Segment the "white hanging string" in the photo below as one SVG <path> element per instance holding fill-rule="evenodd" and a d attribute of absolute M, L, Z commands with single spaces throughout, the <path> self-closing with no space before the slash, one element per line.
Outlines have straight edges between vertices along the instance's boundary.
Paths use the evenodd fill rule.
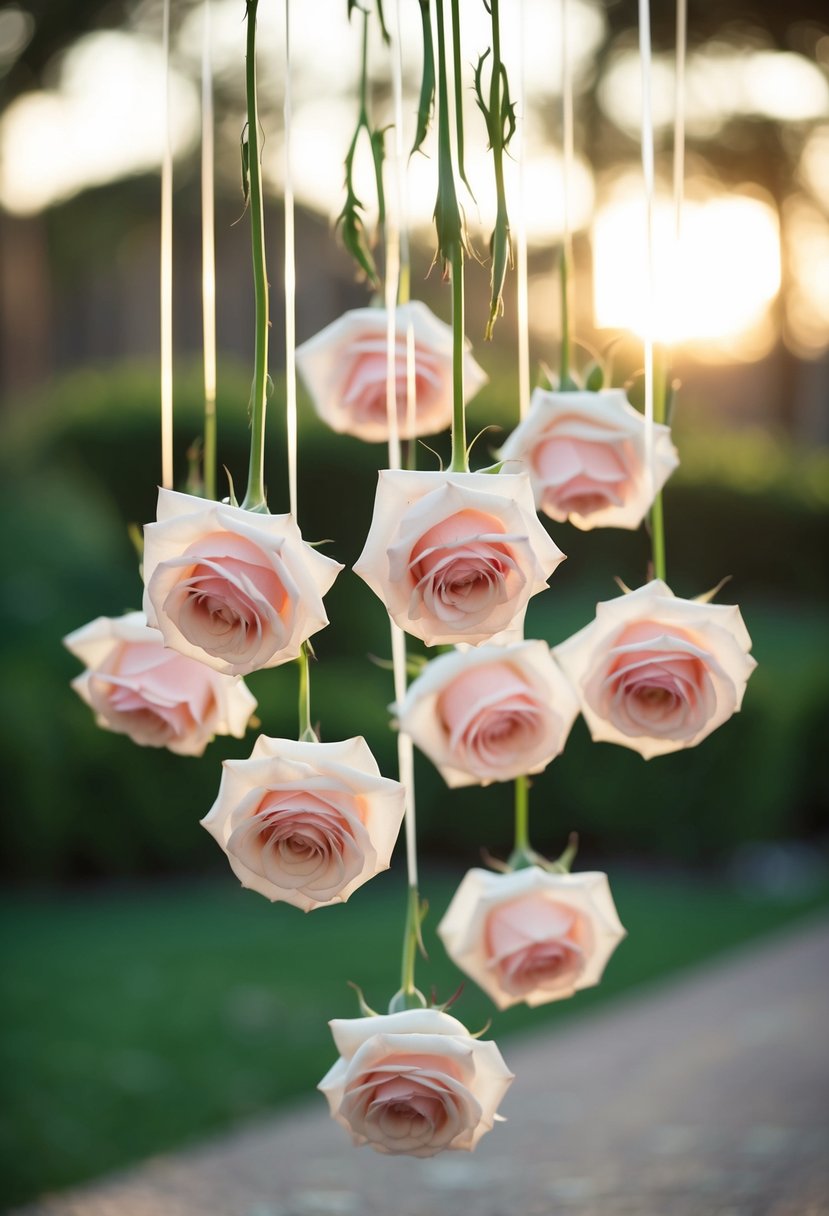
<path fill-rule="evenodd" d="M 674 298 L 678 300 L 680 293 L 679 275 L 680 267 L 680 252 L 684 198 L 685 152 L 685 112 L 686 108 L 685 75 L 687 48 L 687 0 L 677 0 L 675 62 L 675 100 L 673 154 L 673 191 L 675 260 L 672 287 Z"/>
<path fill-rule="evenodd" d="M 562 246 L 568 274 L 566 287 L 571 329 L 573 324 L 572 310 L 569 306 L 572 299 L 572 226 L 571 211 L 574 162 L 574 86 L 569 51 L 569 0 L 560 0 L 560 54 L 562 105 L 562 197 L 563 221 Z"/>
<path fill-rule="evenodd" d="M 520 123 L 517 162 L 518 175 L 516 241 L 519 413 L 519 419 L 523 419 L 529 410 L 530 394 L 529 315 L 528 296 L 528 248 L 526 206 L 526 137 L 528 120 L 526 86 L 526 0 L 520 0 L 519 10 L 518 109 Z"/>
<path fill-rule="evenodd" d="M 404 146 L 403 139 L 401 0 L 395 0 L 395 36 L 391 54 L 394 131 L 392 167 L 393 205 L 387 212 L 385 241 L 386 257 L 385 298 L 387 321 L 387 410 L 389 430 L 388 457 L 390 468 L 400 468 L 401 452 L 397 408 L 397 350 L 396 309 L 402 264 L 408 276 L 408 243 Z M 418 880 L 413 742 L 408 734 L 398 730 L 397 743 L 399 779 L 405 790 L 405 831 L 408 886 L 416 889 Z M 405 634 L 395 622 L 390 621 L 395 703 L 402 704 L 407 690 L 407 663 Z M 415 405 L 414 334 L 409 324 L 406 344 L 407 366 L 407 416 L 411 424 Z"/>
<path fill-rule="evenodd" d="M 646 269 L 645 280 L 644 349 L 645 431 L 645 457 L 653 491 L 656 483 L 654 464 L 654 339 L 655 283 L 653 215 L 654 209 L 654 141 L 651 94 L 652 64 L 649 0 L 639 0 L 639 38 L 642 88 L 641 131 L 641 150 L 645 203 Z"/>
<path fill-rule="evenodd" d="M 170 489 L 173 485 L 173 369 L 172 262 L 172 203 L 173 169 L 170 123 L 170 0 L 164 0 L 162 19 L 162 54 L 164 75 L 161 180 L 160 300 L 160 370 L 162 487 Z"/>
<path fill-rule="evenodd" d="M 211 29 L 211 0 L 204 0 L 203 11 L 202 82 L 202 151 L 201 174 L 202 224 L 202 302 L 203 324 L 203 371 L 205 406 L 205 447 L 204 456 L 206 481 L 215 479 L 215 420 L 217 375 L 216 370 L 216 315 L 215 248 L 214 159 L 214 129 Z"/>
<path fill-rule="evenodd" d="M 298 513 L 297 490 L 297 448 L 298 444 L 296 354 L 296 333 L 295 328 L 296 302 L 295 204 L 294 199 L 292 149 L 292 93 L 290 0 L 285 0 L 285 32 L 283 69 L 284 89 L 283 118 L 284 134 L 284 278 L 287 442 L 290 512 L 296 520 Z"/>

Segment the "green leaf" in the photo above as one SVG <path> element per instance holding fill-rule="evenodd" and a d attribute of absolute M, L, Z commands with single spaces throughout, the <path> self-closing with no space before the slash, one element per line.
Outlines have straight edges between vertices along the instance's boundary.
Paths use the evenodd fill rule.
<path fill-rule="evenodd" d="M 369 133 L 370 143 L 375 176 L 378 205 L 378 224 L 382 227 L 385 221 L 386 208 L 385 203 L 385 195 L 383 179 L 383 168 L 385 157 L 385 133 L 388 128 L 374 130 Z"/>
<path fill-rule="evenodd" d="M 428 132 L 433 111 L 436 85 L 434 48 L 429 4 L 429 0 L 419 0 L 422 25 L 423 51 L 423 65 L 417 115 L 416 133 L 410 155 L 414 155 L 421 147 Z"/>
<path fill-rule="evenodd" d="M 245 208 L 247 207 L 249 201 L 250 187 L 250 171 L 249 146 L 247 124 L 243 130 L 240 142 L 241 165 L 242 179 L 242 189 Z"/>
<path fill-rule="evenodd" d="M 344 246 L 374 287 L 379 287 L 380 281 L 375 262 L 369 246 L 368 236 L 360 212 L 364 207 L 353 192 L 349 189 L 343 209 L 337 219 L 335 227 L 339 229 Z"/>
<path fill-rule="evenodd" d="M 383 7 L 383 0 L 376 0 L 377 14 L 384 43 L 388 46 L 391 42 L 390 35 L 386 24 Z M 349 0 L 352 4 L 354 0 Z"/>
<path fill-rule="evenodd" d="M 605 376 L 603 367 L 598 361 L 594 361 L 585 369 L 584 376 L 584 386 L 587 391 L 597 393 L 603 388 Z"/>

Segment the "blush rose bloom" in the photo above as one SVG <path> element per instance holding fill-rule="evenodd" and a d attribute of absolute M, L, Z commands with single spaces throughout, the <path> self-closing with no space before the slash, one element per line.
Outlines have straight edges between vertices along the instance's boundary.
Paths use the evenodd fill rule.
<path fill-rule="evenodd" d="M 501 460 L 520 462 L 530 474 L 537 508 L 556 521 L 568 521 L 583 531 L 602 526 L 635 529 L 640 525 L 655 496 L 679 463 L 668 425 L 653 425 L 654 478 L 649 476 L 646 460 L 644 416 L 630 405 L 623 390 L 553 392 L 535 388 L 528 413 L 498 453 Z"/>
<path fill-rule="evenodd" d="M 163 489 L 159 491 L 157 522 L 144 527 L 144 608 L 149 624 L 160 629 L 166 645 L 227 675 L 241 675 L 296 659 L 305 640 L 328 624 L 322 599 L 343 567 L 305 543 L 292 516 L 261 514 Z"/>
<path fill-rule="evenodd" d="M 467 872 L 437 929 L 450 958 L 489 995 L 500 1010 L 521 1002 L 533 1006 L 572 996 L 579 989 L 597 985 L 612 953 L 626 934 L 618 918 L 605 873 L 555 874 L 534 866 L 505 874 L 478 869 Z"/>
<path fill-rule="evenodd" d="M 387 441 L 389 432 L 387 406 L 387 311 L 382 308 L 363 308 L 349 311 L 297 348 L 297 366 L 318 414 L 334 431 L 350 434 L 368 442 Z M 452 424 L 452 330 L 419 301 L 411 301 L 395 309 L 395 385 L 400 438 L 410 438 L 442 432 Z M 464 360 L 465 400 L 470 399 L 486 382 L 487 376 L 467 351 Z M 407 378 L 407 342 L 410 329 L 414 340 L 415 400 L 411 425 L 409 420 Z"/>
<path fill-rule="evenodd" d="M 574 686 L 593 739 L 615 743 L 637 751 L 646 759 L 696 745 L 740 709 L 748 679 L 757 664 L 748 652 L 752 644 L 738 607 L 677 598 L 665 583 L 656 579 L 643 587 L 597 606 L 596 619 L 552 652 Z"/>
<path fill-rule="evenodd" d="M 335 743 L 301 742 L 260 736 L 249 759 L 225 761 L 218 797 L 202 824 L 220 844 L 241 884 L 275 901 L 286 901 L 306 911 L 345 900 L 357 888 L 388 866 L 403 818 L 405 795 L 401 783 L 382 777 L 369 747 L 361 736 Z"/>
<path fill-rule="evenodd" d="M 562 750 L 580 707 L 567 680 L 553 659 L 549 647 L 544 641 L 526 641 L 505 646 L 490 646 L 444 654 L 431 661 L 409 687 L 403 703 L 396 709 L 401 727 L 438 768 L 450 787 L 491 783 L 542 771 Z"/>
<path fill-rule="evenodd" d="M 257 702 L 240 679 L 220 675 L 198 662 L 165 648 L 159 630 L 148 628 L 143 612 L 132 612 L 118 618 L 101 617 L 68 635 L 63 643 L 87 668 L 71 685 L 93 710 L 99 727 L 126 735 L 141 746 L 164 747 L 177 754 L 200 756 L 216 734 L 242 737 Z"/>
<path fill-rule="evenodd" d="M 547 579 L 564 557 L 536 517 L 529 480 L 526 474 L 439 473 L 381 470 L 373 517 L 366 544 L 354 570 L 384 602 L 393 620 L 405 631 L 431 645 L 461 643 L 476 645 L 503 634 L 503 640 L 520 639 L 528 599 L 547 588 Z"/>
<path fill-rule="evenodd" d="M 350 1132 L 355 1145 L 367 1145 L 384 1154 L 430 1157 L 444 1150 L 473 1150 L 482 1136 L 493 1128 L 500 1102 L 513 1079 L 495 1043 L 473 1039 L 460 1021 L 436 1009 L 414 1009 L 387 1015 L 329 1022 L 340 1057 L 318 1086 L 327 1098 L 332 1117 Z"/>

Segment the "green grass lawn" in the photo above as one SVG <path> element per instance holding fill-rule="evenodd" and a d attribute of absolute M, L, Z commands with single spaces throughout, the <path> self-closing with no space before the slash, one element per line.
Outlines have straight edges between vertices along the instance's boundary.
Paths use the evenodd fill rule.
<path fill-rule="evenodd" d="M 189 1141 L 301 1095 L 308 1097 L 334 1055 L 326 1025 L 327 1018 L 358 1015 L 348 979 L 360 983 L 370 1004 L 381 1009 L 397 985 L 398 941 L 402 923 L 403 889 L 398 875 L 384 875 L 345 906 L 307 916 L 236 888 L 234 881 L 43 895 L 7 895 L 2 903 L 7 931 L 2 949 L 4 1114 L 0 1130 L 0 1169 L 3 1204 L 13 1204 Z M 596 1003 L 741 943 L 817 906 L 818 898 L 785 904 L 747 898 L 720 884 L 619 874 L 612 886 L 629 935 L 610 964 L 603 985 L 557 1005 L 496 1015 L 491 1033 L 500 1039 L 522 1028 L 579 1016 Z M 432 904 L 426 935 L 431 962 L 420 965 L 419 982 L 447 997 L 459 981 L 433 930 L 459 876 L 428 874 L 423 886 Z M 470 984 L 452 1011 L 476 1030 L 494 1013 L 488 1001 Z"/>

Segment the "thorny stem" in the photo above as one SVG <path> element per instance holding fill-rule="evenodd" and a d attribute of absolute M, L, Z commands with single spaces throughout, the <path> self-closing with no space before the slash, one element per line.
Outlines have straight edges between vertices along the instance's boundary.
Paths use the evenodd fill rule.
<path fill-rule="evenodd" d="M 435 211 L 439 258 L 451 281 L 452 294 L 453 364 L 452 472 L 468 472 L 464 399 L 464 281 L 463 272 L 464 246 L 463 223 L 457 196 L 451 142 L 444 9 L 444 0 L 437 0 L 438 60 L 438 193 Z"/>
<path fill-rule="evenodd" d="M 464 311 L 464 293 L 463 250 L 458 246 L 453 254 L 451 265 L 452 306 L 453 356 L 453 403 L 451 472 L 469 472 L 466 436 L 466 427 L 464 393 L 464 336 L 465 332 Z"/>
<path fill-rule="evenodd" d="M 269 310 L 264 231 L 263 201 L 260 160 L 256 68 L 256 25 L 258 0 L 246 0 L 247 17 L 246 78 L 249 203 L 251 215 L 252 255 L 255 298 L 255 355 L 254 376 L 251 397 L 251 440 L 248 485 L 242 508 L 262 513 L 268 511 L 264 488 L 264 447 L 266 414 Z"/>
<path fill-rule="evenodd" d="M 490 310 L 485 335 L 486 340 L 491 340 L 495 322 L 503 306 L 502 293 L 507 266 L 510 256 L 510 234 L 503 169 L 505 105 L 509 104 L 505 91 L 506 78 L 501 58 L 500 35 L 499 0 L 490 0 L 492 39 L 492 55 L 488 125 L 495 177 L 497 204 L 496 221 L 492 241 L 492 276 Z"/>

